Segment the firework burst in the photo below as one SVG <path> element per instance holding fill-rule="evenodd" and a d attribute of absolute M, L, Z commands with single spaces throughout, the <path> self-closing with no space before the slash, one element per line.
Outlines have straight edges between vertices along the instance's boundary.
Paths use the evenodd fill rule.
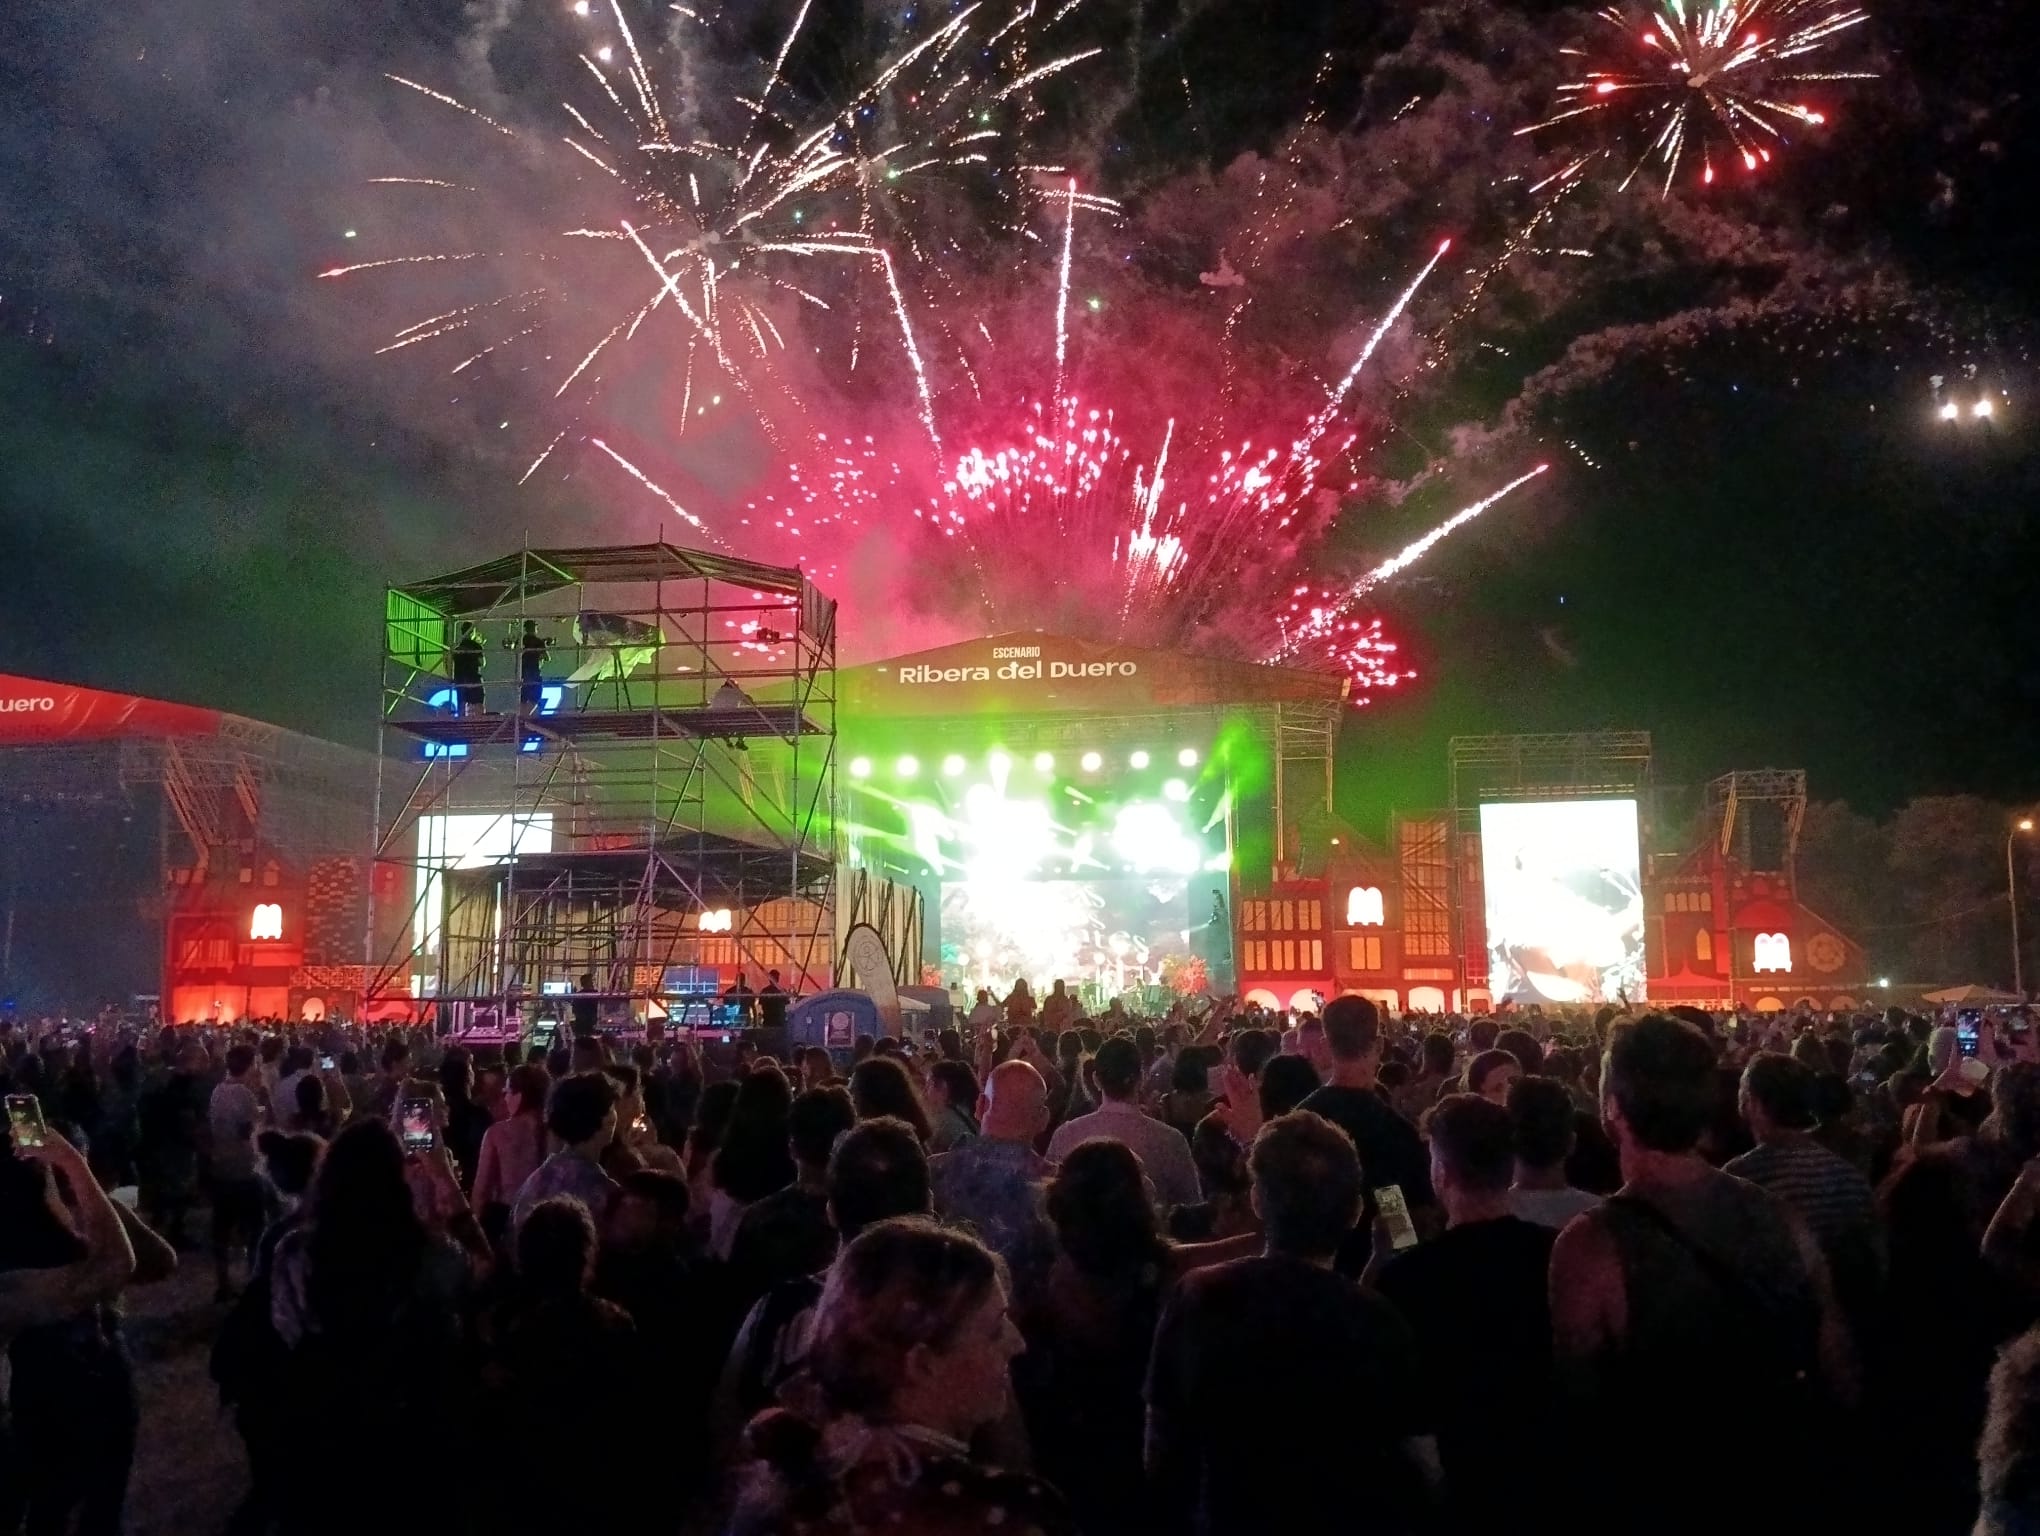
<path fill-rule="evenodd" d="M 387 77 L 471 123 L 478 157 L 508 139 L 543 158 L 560 212 L 536 249 L 406 251 L 333 266 L 320 277 L 487 270 L 502 288 L 399 328 L 378 351 L 395 351 L 454 337 L 456 374 L 511 348 L 539 352 L 558 372 L 552 392 L 568 424 L 548 423 L 548 443 L 523 476 L 536 473 L 623 367 L 618 352 L 656 347 L 659 375 L 680 381 L 674 436 L 700 414 L 695 403 L 728 385 L 746 398 L 769 433 L 796 390 L 786 371 L 792 313 L 828 310 L 875 281 L 878 307 L 912 355 L 901 272 L 933 265 L 940 249 L 915 226 L 923 196 L 943 196 L 968 168 L 987 166 L 1034 87 L 1088 56 L 1084 51 L 1043 56 L 1034 4 L 1007 11 L 981 0 L 903 45 L 823 110 L 813 112 L 786 81 L 811 9 L 805 3 L 753 84 L 717 98 L 682 89 L 703 22 L 683 5 L 657 34 L 621 0 L 575 6 L 587 26 L 568 47 L 582 88 L 553 129 L 513 127 L 448 93 L 407 77 Z M 472 198 L 482 172 L 464 163 L 455 176 L 376 176 L 372 185 Z M 1034 182 L 1017 175 L 991 185 L 1025 201 Z M 853 317 L 851 364 L 865 338 Z"/>
<path fill-rule="evenodd" d="M 1865 11 L 1834 0 L 1652 0 L 1646 3 L 1612 5 L 1598 13 L 1618 53 L 1608 58 L 1580 49 L 1563 50 L 1588 64 L 1581 76 L 1559 87 L 1562 110 L 1517 134 L 1533 134 L 1569 121 L 1615 121 L 1644 148 L 1621 183 L 1626 189 L 1654 160 L 1663 173 L 1663 191 L 1668 194 L 1684 164 L 1696 162 L 1701 183 L 1712 184 L 1719 165 L 1738 165 L 1755 173 L 1789 143 L 1793 130 L 1821 126 L 1827 115 L 1801 98 L 1806 86 L 1875 78 L 1867 73 L 1813 68 L 1824 49 L 1868 19 Z"/>
<path fill-rule="evenodd" d="M 821 436 L 782 489 L 750 502 L 745 520 L 754 538 L 806 554 L 823 580 L 840 575 L 831 554 L 875 527 L 896 527 L 903 508 L 934 545 L 960 549 L 976 580 L 983 621 L 994 628 L 1053 628 L 1106 640 L 1173 648 L 1219 647 L 1270 661 L 1300 661 L 1344 673 L 1359 705 L 1415 676 L 1379 617 L 1361 611 L 1369 594 L 1423 557 L 1434 545 L 1543 473 L 1542 465 L 1457 513 L 1354 582 L 1323 584 L 1309 574 L 1344 504 L 1362 487 L 1356 470 L 1369 445 L 1347 419 L 1349 401 L 1370 364 L 1446 254 L 1449 241 L 1395 295 L 1315 409 L 1285 430 L 1257 437 L 1227 435 L 1223 423 L 1162 421 L 1151 434 L 1123 424 L 1121 412 L 1068 391 L 977 416 L 970 431 L 939 434 L 969 445 L 933 457 L 889 436 Z M 1067 338 L 1068 264 L 1056 274 L 1054 373 L 1059 387 L 1074 366 Z"/>

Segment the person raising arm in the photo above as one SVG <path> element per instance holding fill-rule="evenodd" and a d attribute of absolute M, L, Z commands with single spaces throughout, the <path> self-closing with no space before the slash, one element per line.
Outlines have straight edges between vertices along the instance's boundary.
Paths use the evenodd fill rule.
<path fill-rule="evenodd" d="M 56 1132 L 47 1130 L 41 1146 L 17 1148 L 15 1155 L 40 1165 L 49 1186 L 60 1173 L 76 1206 L 78 1234 L 86 1250 L 83 1257 L 68 1265 L 0 1272 L 0 1341 L 25 1328 L 68 1318 L 114 1296 L 136 1276 L 136 1256 L 117 1206 L 105 1195 L 80 1154 Z"/>

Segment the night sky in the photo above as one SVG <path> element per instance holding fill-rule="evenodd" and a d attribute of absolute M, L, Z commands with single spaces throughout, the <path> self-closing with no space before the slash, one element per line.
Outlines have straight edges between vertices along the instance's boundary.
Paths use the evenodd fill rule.
<path fill-rule="evenodd" d="M 1434 455 L 1509 420 L 1551 452 L 1555 472 L 1530 497 L 1453 538 L 1384 598 L 1422 677 L 1354 718 L 1341 749 L 1341 808 L 1356 822 L 1442 798 L 1444 741 L 1452 733 L 1642 727 L 1657 736 L 1660 779 L 1690 784 L 1732 767 L 1805 766 L 1815 795 L 1880 812 L 1915 794 L 1966 790 L 2021 801 L 2040 793 L 2040 631 L 2033 605 L 2040 426 L 2028 347 L 2034 304 L 2033 29 L 2017 4 L 1874 0 L 1860 55 L 1881 72 L 1761 186 L 1738 182 L 1687 213 L 1597 199 L 1596 259 L 1563 299 L 1530 286 L 1482 332 L 1508 343 L 1397 418 Z M 186 0 L 125 9 L 58 0 L 10 17 L 0 64 L 0 544 L 8 574 L 0 669 L 218 705 L 357 744 L 373 739 L 380 586 L 536 542 L 679 534 L 656 510 L 582 478 L 517 490 L 523 453 L 490 435 L 518 395 L 446 397 L 443 373 L 372 355 L 362 313 L 310 274 L 347 253 L 343 231 L 379 217 L 360 181 L 419 152 L 410 111 L 375 88 L 384 69 L 446 79 L 482 28 L 510 69 L 522 28 L 554 24 L 553 4 Z M 1149 82 L 1079 136 L 1101 180 L 1139 210 L 1179 179 L 1279 145 L 1313 98 L 1329 131 L 1365 136 L 1394 96 L 1426 97 L 1469 69 L 1514 106 L 1584 12 L 1552 6 L 1283 4 L 1281 29 L 1244 0 L 1148 3 Z M 1334 555 L 1359 567 L 1450 508 L 1419 492 L 1337 538 Z M 1744 296 L 1743 228 L 1786 253 L 1740 325 L 1677 321 Z M 1525 154 L 1510 128 L 1475 111 L 1436 128 L 1464 156 Z M 2009 402 L 1988 427 L 1933 418 L 1932 375 Z M 1852 321 L 1842 290 L 1903 293 L 1877 320 Z M 843 2 L 829 20 L 845 55 L 872 18 Z M 1516 399 L 1539 370 L 1566 383 L 1540 415 Z M 819 55 L 805 66 L 820 92 L 838 61 Z M 1705 234 L 1668 248 L 1682 217 Z"/>

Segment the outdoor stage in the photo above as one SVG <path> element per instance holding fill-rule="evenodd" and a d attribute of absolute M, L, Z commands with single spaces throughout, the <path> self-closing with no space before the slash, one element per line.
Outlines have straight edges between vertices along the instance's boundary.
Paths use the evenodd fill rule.
<path fill-rule="evenodd" d="M 1869 995 L 1865 951 L 1798 900 L 1795 860 L 1806 779 L 1792 770 L 1732 773 L 1710 784 L 1699 820 L 1662 814 L 1646 732 L 1455 738 L 1445 807 L 1396 814 L 1376 837 L 1332 811 L 1333 752 L 1349 711 L 1341 677 L 1016 631 L 839 671 L 833 603 L 798 571 L 662 544 L 515 552 L 387 592 L 380 762 L 233 716 L 23 679 L 0 679 L 0 773 L 14 858 L 0 966 L 61 997 L 113 931 L 79 920 L 86 900 L 163 936 L 117 990 L 140 997 L 158 977 L 168 1018 L 433 1012 L 458 1023 L 558 1015 L 590 994 L 617 1025 L 688 1016 L 740 978 L 757 987 L 773 969 L 797 995 L 862 981 L 841 959 L 852 926 L 875 928 L 894 981 L 970 990 L 1067 981 L 1094 1010 L 1117 998 L 1153 1014 L 1177 994 L 1235 992 L 1273 1007 L 1305 1009 L 1350 992 L 1415 1012 L 1616 1001 L 1843 1008 Z M 75 871 L 122 868 L 119 895 L 20 881 L 21 859 L 115 825 Z"/>
<path fill-rule="evenodd" d="M 1346 690 L 1339 677 L 1016 631 L 845 670 L 839 683 L 845 858 L 922 893 L 924 979 L 964 990 L 1065 979 L 1095 1007 L 1125 995 L 1150 1008 L 1171 991 L 1232 990 L 1236 980 L 1233 916 L 1241 890 L 1261 887 L 1307 828 L 1328 818 L 1332 751 Z"/>
<path fill-rule="evenodd" d="M 263 1016 L 314 1018 L 357 1011 L 366 983 L 361 957 L 373 898 L 370 866 L 376 762 L 371 755 L 217 710 L 23 677 L 0 676 L 0 992 L 5 1008 L 34 1012 L 111 1007 L 141 1018 L 154 1006 L 170 1021 Z"/>

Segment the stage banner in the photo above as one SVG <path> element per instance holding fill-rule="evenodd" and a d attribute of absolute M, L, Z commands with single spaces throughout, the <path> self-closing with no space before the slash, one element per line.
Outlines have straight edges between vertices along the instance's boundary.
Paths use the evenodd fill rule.
<path fill-rule="evenodd" d="M 838 696 L 845 713 L 865 718 L 1003 713 L 1083 712 L 1316 700 L 1335 702 L 1345 697 L 1344 679 L 1307 671 L 1016 631 L 843 671 Z"/>
<path fill-rule="evenodd" d="M 213 710 L 0 674 L 0 746 L 144 737 L 211 735 L 219 731 L 221 714 Z"/>

